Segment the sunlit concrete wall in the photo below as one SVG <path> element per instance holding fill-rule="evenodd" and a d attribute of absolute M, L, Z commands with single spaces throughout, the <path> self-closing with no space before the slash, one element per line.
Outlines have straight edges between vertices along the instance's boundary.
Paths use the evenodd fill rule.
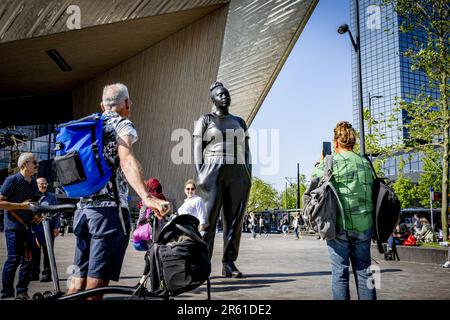
<path fill-rule="evenodd" d="M 195 171 L 193 165 L 186 164 L 176 165 L 172 162 L 171 153 L 177 142 L 171 142 L 171 134 L 175 129 L 182 128 L 192 131 L 195 120 L 202 114 L 210 110 L 209 85 L 216 80 L 228 8 L 225 6 L 110 70 L 81 86 L 73 91 L 73 106 L 77 118 L 100 110 L 99 104 L 103 86 L 110 83 L 121 82 L 128 86 L 131 99 L 133 103 L 131 117 L 138 131 L 139 140 L 135 145 L 135 151 L 143 166 L 145 178 L 157 177 L 163 185 L 163 190 L 167 197 L 175 200 L 175 205 L 179 206 L 184 197 L 183 186 L 185 180 L 194 176 Z M 186 151 L 191 152 L 190 146 Z"/>

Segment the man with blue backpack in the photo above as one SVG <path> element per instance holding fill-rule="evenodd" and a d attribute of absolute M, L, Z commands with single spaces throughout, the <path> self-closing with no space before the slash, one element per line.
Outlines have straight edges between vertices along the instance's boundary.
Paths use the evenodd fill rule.
<path fill-rule="evenodd" d="M 135 190 L 145 206 L 154 208 L 160 218 L 170 211 L 169 202 L 155 198 L 147 192 L 143 177 L 141 165 L 133 153 L 133 145 L 139 137 L 130 119 L 131 105 L 127 87 L 119 83 L 105 86 L 101 103 L 102 115 L 97 114 L 61 125 L 57 129 L 57 155 L 55 162 L 59 181 L 68 195 L 74 197 L 80 197 L 74 217 L 73 227 L 76 240 L 74 263 L 76 271 L 71 280 L 68 294 L 109 285 L 109 280 L 118 281 L 130 234 L 130 215 L 128 209 L 128 183 Z M 101 294 L 92 299 L 102 299 Z"/>

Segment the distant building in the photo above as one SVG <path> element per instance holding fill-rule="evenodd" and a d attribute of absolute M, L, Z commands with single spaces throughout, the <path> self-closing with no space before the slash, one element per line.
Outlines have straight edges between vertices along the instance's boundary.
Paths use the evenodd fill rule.
<path fill-rule="evenodd" d="M 386 137 L 380 142 L 384 146 L 388 146 L 403 140 L 408 137 L 408 131 L 402 126 L 407 120 L 407 114 L 394 111 L 396 97 L 407 100 L 411 95 L 416 96 L 420 91 L 420 86 L 429 84 L 427 78 L 423 72 L 411 72 L 411 62 L 403 56 L 407 49 L 411 47 L 416 40 L 423 43 L 427 40 L 425 35 L 417 31 L 406 33 L 398 32 L 401 24 L 401 19 L 394 11 L 392 6 L 382 6 L 380 0 L 359 0 L 359 8 L 362 75 L 363 107 L 369 109 L 375 120 L 388 119 L 393 113 L 399 121 L 389 129 L 388 122 L 381 123 L 378 128 Z M 384 174 L 394 180 L 398 174 L 397 170 L 400 158 L 408 160 L 403 171 L 415 181 L 422 170 L 422 165 L 419 154 L 400 154 L 387 160 L 383 168 Z M 353 119 L 356 129 L 359 125 L 358 121 L 359 113 L 357 98 L 357 82 L 356 55 L 352 50 Z M 355 13 L 357 0 L 350 0 L 350 30 L 355 30 L 356 26 Z M 437 97 L 439 93 L 428 90 L 428 93 Z M 368 134 L 370 130 L 366 127 L 364 131 Z"/>

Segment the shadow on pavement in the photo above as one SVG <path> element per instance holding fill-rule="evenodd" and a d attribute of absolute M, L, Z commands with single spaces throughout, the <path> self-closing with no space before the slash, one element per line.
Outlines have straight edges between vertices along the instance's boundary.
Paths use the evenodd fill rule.
<path fill-rule="evenodd" d="M 320 276 L 331 275 L 331 271 L 317 271 L 315 272 L 294 273 L 278 273 L 258 274 L 245 274 L 244 278 L 271 278 L 290 277 L 295 277 L 316 276 Z"/>

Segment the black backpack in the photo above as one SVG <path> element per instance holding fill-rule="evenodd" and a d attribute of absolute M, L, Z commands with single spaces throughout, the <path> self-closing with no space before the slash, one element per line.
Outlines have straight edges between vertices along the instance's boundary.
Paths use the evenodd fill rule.
<path fill-rule="evenodd" d="M 211 264 L 206 243 L 202 240 L 198 229 L 199 221 L 196 217 L 186 214 L 177 216 L 162 229 L 155 242 L 151 244 L 146 254 L 146 258 L 150 267 L 150 277 L 151 291 L 155 296 L 166 297 L 175 296 L 185 292 L 190 291 L 200 286 L 208 279 L 211 272 Z"/>
<path fill-rule="evenodd" d="M 366 157 L 370 164 L 374 175 L 374 179 L 372 191 L 372 198 L 374 210 L 373 215 L 373 240 L 377 241 L 378 250 L 380 254 L 384 253 L 383 243 L 386 243 L 392 233 L 400 218 L 401 204 L 394 191 L 389 185 L 390 183 L 387 179 L 378 177 L 370 159 L 366 155 Z"/>
<path fill-rule="evenodd" d="M 327 155 L 324 159 L 325 164 L 323 177 L 319 179 L 318 177 L 314 178 L 305 192 L 302 199 L 303 203 L 303 219 L 310 229 L 318 233 L 323 240 L 333 240 L 336 236 L 336 221 L 339 217 L 343 219 L 343 215 L 344 211 L 336 190 L 331 181 L 333 173 L 333 160 L 331 155 Z"/>

